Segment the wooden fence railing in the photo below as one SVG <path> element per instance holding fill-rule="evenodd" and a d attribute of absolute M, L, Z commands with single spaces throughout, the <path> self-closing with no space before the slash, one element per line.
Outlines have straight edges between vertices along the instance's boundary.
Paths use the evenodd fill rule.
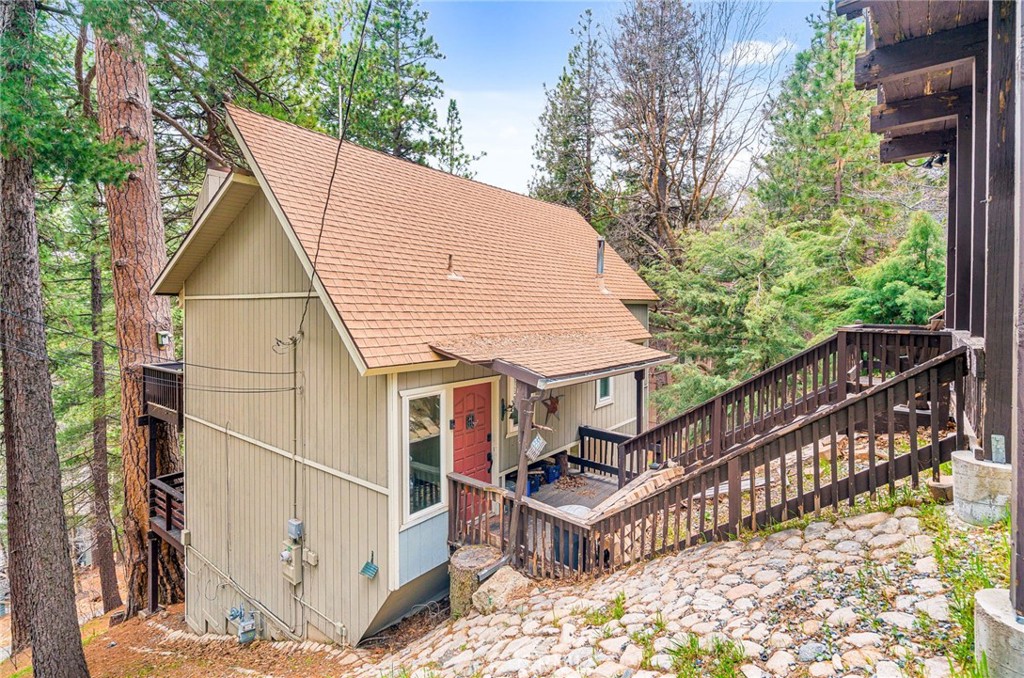
<path fill-rule="evenodd" d="M 183 400 L 184 396 L 183 363 L 179 362 L 142 365 L 143 383 L 143 412 L 177 426 L 180 431 L 183 427 L 184 417 Z"/>
<path fill-rule="evenodd" d="M 957 397 L 956 430 L 951 430 L 935 404 L 946 398 L 951 386 L 960 396 L 965 372 L 965 348 L 940 355 L 769 432 L 733 446 L 648 495 L 599 516 L 580 518 L 524 497 L 519 531 L 512 551 L 514 564 L 537 577 L 565 577 L 604 572 L 710 539 L 723 538 L 845 502 L 853 503 L 857 496 L 885 489 L 894 493 L 897 481 L 909 477 L 915 487 L 923 470 L 937 476 L 939 467 L 963 441 L 963 398 Z M 487 543 L 506 548 L 512 504 L 512 493 L 456 474 L 449 474 L 450 519 L 449 540 L 453 545 Z M 928 418 L 921 422 L 916 406 L 909 409 L 907 426 L 898 425 L 898 403 L 928 402 Z"/>
<path fill-rule="evenodd" d="M 619 478 L 621 474 L 619 445 L 631 439 L 630 435 L 587 426 L 580 426 L 578 430 L 579 442 L 579 456 L 569 455 L 569 462 L 578 466 L 583 473 L 592 472 L 606 477 Z"/>
<path fill-rule="evenodd" d="M 184 481 L 184 472 L 177 472 L 157 477 L 149 481 L 150 491 L 150 528 L 164 539 L 181 550 L 180 532 L 185 526 Z"/>
<path fill-rule="evenodd" d="M 648 468 L 650 464 L 670 460 L 689 469 L 719 457 L 725 449 L 753 438 L 821 407 L 841 401 L 849 395 L 900 373 L 949 349 L 952 340 L 948 333 L 929 331 L 917 326 L 876 326 L 859 325 L 841 328 L 837 334 L 754 376 L 707 401 L 619 445 L 621 476 L 620 486 Z"/>

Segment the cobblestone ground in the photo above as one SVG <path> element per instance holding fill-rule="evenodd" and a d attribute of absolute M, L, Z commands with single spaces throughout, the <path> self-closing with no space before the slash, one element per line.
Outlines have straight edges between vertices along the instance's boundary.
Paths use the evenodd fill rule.
<path fill-rule="evenodd" d="M 572 678 L 586 676 L 647 678 L 682 675 L 719 675 L 715 669 L 752 678 L 763 676 L 949 676 L 949 660 L 934 653 L 935 641 L 949 630 L 949 604 L 932 555 L 932 538 L 922 533 L 914 508 L 900 507 L 894 513 L 876 512 L 789 530 L 750 540 L 703 545 L 596 580 L 537 589 L 514 609 L 485 616 L 475 613 L 437 629 L 375 665 L 360 668 L 359 677 L 495 676 Z"/>

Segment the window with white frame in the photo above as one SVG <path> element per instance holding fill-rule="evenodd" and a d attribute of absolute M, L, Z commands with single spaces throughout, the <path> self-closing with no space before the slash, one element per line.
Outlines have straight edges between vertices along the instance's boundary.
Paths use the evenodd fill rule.
<path fill-rule="evenodd" d="M 443 419 L 443 393 L 438 392 L 403 398 L 406 426 L 406 441 L 407 519 L 444 503 L 444 487 L 445 465 Z"/>
<path fill-rule="evenodd" d="M 507 376 L 505 380 L 506 386 L 505 409 L 500 415 L 506 419 L 507 424 L 506 429 L 506 436 L 510 437 L 518 433 L 518 405 L 516 398 L 517 383 L 515 379 Z"/>
<path fill-rule="evenodd" d="M 596 391 L 596 406 L 599 407 L 613 403 L 614 398 L 613 391 L 613 384 L 612 377 L 599 378 L 595 383 Z"/>

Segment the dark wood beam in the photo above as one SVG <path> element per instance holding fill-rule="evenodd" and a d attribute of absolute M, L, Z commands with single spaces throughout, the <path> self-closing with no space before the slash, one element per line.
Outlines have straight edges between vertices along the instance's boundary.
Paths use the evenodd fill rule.
<path fill-rule="evenodd" d="M 956 195 L 956 236 L 954 268 L 955 288 L 955 310 L 953 322 L 947 325 L 954 329 L 968 331 L 970 326 L 971 285 L 971 250 L 973 215 L 972 203 L 973 191 L 972 183 L 973 173 L 973 111 L 959 117 L 955 159 L 956 163 L 956 183 L 954 188 Z M 981 422 L 972 422 L 977 427 Z"/>
<path fill-rule="evenodd" d="M 1014 377 L 1012 391 L 1014 436 L 1012 496 L 1012 541 L 1010 587 L 1011 599 L 1018 621 L 1024 618 L 1024 462 L 1024 366 L 1024 273 L 1021 269 L 1024 265 L 1024 63 L 1019 61 L 1023 58 L 1018 53 L 1018 59 L 1015 84 L 1016 102 L 1016 118 L 1014 139 L 1016 168 L 1014 185 L 1015 265 L 1016 276 L 1014 287 L 1015 306 L 1014 314 L 1018 330 L 1015 342 Z M 1016 9 L 1015 33 L 1018 44 L 1024 37 L 1024 6 L 1018 3 Z"/>
<path fill-rule="evenodd" d="M 952 118 L 971 109 L 972 103 L 972 90 L 968 86 L 954 90 L 942 92 L 916 98 L 882 103 L 871 108 L 870 128 L 873 133 L 894 132 L 915 125 Z"/>
<path fill-rule="evenodd" d="M 948 174 L 947 195 L 948 199 L 947 216 L 947 237 L 946 276 L 944 318 L 946 327 L 951 329 L 955 327 L 956 317 L 956 284 L 955 271 L 957 232 L 956 220 L 957 208 L 956 196 L 957 176 L 957 166 L 956 147 L 949 152 L 948 163 Z"/>
<path fill-rule="evenodd" d="M 926 157 L 942 152 L 948 153 L 952 149 L 957 137 L 956 132 L 952 130 L 928 132 L 882 140 L 880 147 L 880 158 L 883 163 L 891 163 Z"/>
<path fill-rule="evenodd" d="M 973 67 L 974 76 L 973 119 L 973 170 L 972 185 L 973 189 L 972 202 L 973 207 L 971 285 L 970 331 L 973 336 L 983 337 L 985 332 L 985 321 L 986 303 L 985 299 L 987 218 L 987 162 L 988 140 L 987 136 L 988 110 L 988 64 L 986 59 L 975 60 Z"/>
<path fill-rule="evenodd" d="M 875 48 L 857 56 L 855 68 L 855 86 L 859 89 L 873 88 L 888 80 L 908 77 L 951 68 L 955 65 L 974 59 L 985 60 L 988 41 L 987 22 L 979 22 L 925 36 Z"/>
<path fill-rule="evenodd" d="M 989 89 L 987 137 L 987 163 L 982 185 L 987 185 L 984 204 L 987 228 L 985 278 L 982 282 L 991 293 L 985 297 L 984 330 L 986 357 L 986 402 L 983 446 L 989 459 L 1010 464 L 1013 445 L 1011 399 L 1005 396 L 1013 390 L 1014 320 L 1014 298 L 1004 291 L 1013 288 L 1015 271 L 1021 264 L 1014 257 L 1015 159 L 1015 80 L 1016 72 L 1015 3 L 997 0 L 990 5 L 991 49 L 987 66 Z"/>
<path fill-rule="evenodd" d="M 849 19 L 859 18 L 863 13 L 863 10 L 867 8 L 870 4 L 870 0 L 839 0 L 836 4 L 836 13 L 841 16 L 845 16 Z"/>

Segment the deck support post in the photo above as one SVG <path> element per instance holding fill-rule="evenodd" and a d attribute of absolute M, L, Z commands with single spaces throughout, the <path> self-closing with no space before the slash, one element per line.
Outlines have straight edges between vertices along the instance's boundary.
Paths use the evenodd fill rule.
<path fill-rule="evenodd" d="M 534 405 L 543 393 L 527 382 L 516 380 L 516 401 L 520 415 L 518 437 L 519 460 L 517 470 L 517 478 L 511 517 L 508 543 L 510 562 L 514 565 L 519 562 L 518 546 L 522 507 L 522 500 L 528 480 L 528 459 L 527 454 L 531 441 L 531 435 L 533 431 Z"/>
<path fill-rule="evenodd" d="M 148 594 L 147 598 L 148 610 L 151 614 L 157 612 L 159 608 L 158 593 L 159 571 L 159 554 L 160 548 L 159 537 L 152 531 L 148 531 Z"/>
<path fill-rule="evenodd" d="M 1012 200 L 1014 266 L 1013 283 L 1015 302 L 1011 308 L 1014 332 L 1010 334 L 1011 364 L 1011 404 L 1008 449 L 1008 460 L 1012 458 L 1012 514 L 1010 598 L 1016 621 L 1024 623 L 1024 269 L 1024 161 L 1024 56 L 1018 48 L 1014 59 L 1012 48 L 1024 39 L 1024 7 L 1019 3 L 998 3 L 1000 11 L 1008 11 L 1007 5 L 1012 5 L 1016 15 L 1010 17 L 1008 27 L 1004 16 L 1000 16 L 999 29 L 1005 33 L 1012 26 L 1012 35 L 999 44 L 999 55 L 1013 66 L 1010 71 L 1010 90 L 1016 94 L 1005 107 L 1011 112 L 1004 122 L 1012 131 L 1013 183 L 1010 187 Z M 1003 81 L 996 86 L 1006 86 Z"/>
<path fill-rule="evenodd" d="M 636 384 L 636 435 L 643 433 L 646 428 L 646 413 L 644 405 L 644 385 L 646 370 L 641 368 L 634 373 Z"/>

